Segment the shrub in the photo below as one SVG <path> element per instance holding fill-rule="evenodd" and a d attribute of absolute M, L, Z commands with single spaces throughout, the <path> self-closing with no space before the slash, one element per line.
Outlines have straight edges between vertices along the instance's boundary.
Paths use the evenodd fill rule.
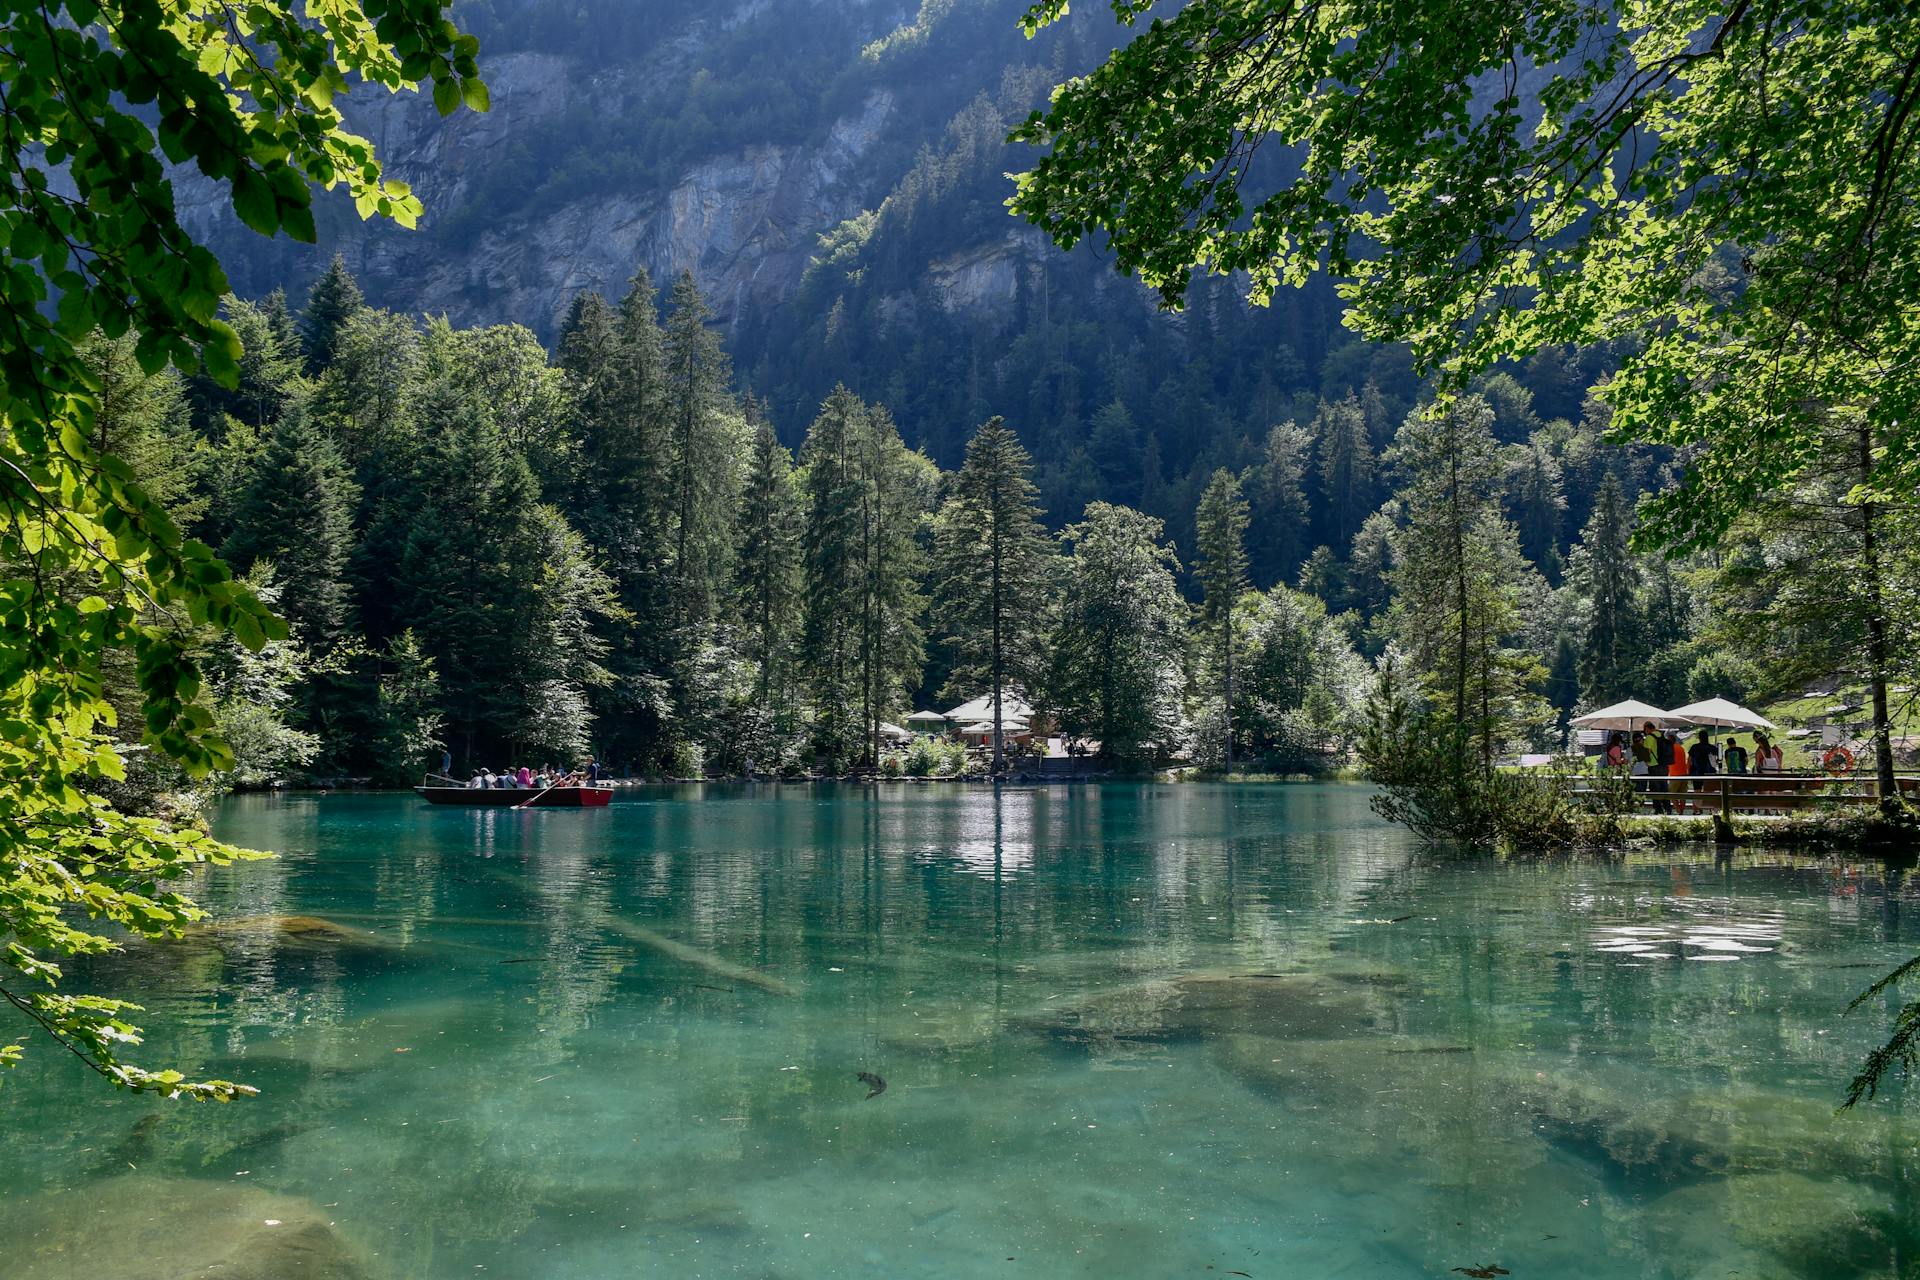
<path fill-rule="evenodd" d="M 940 758 L 940 744 L 934 739 L 918 737 L 907 747 L 902 764 L 904 772 L 909 776 L 924 777 L 935 774 Z"/>

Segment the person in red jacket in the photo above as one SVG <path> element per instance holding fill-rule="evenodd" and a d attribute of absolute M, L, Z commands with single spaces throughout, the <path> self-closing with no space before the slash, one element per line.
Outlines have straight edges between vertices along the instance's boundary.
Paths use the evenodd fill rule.
<path fill-rule="evenodd" d="M 1668 733 L 1665 747 L 1668 758 L 1668 772 L 1670 779 L 1686 778 L 1689 772 L 1687 751 L 1682 735 L 1676 731 Z M 1685 793 L 1688 784 L 1669 781 L 1669 791 L 1677 796 Z M 1685 800 L 1675 800 L 1676 808 L 1682 811 L 1690 810 L 1691 806 Z"/>

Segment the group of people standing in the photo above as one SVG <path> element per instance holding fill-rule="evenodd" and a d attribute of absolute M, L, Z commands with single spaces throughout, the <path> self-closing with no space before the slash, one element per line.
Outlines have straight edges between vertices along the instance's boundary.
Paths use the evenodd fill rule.
<path fill-rule="evenodd" d="M 1676 730 L 1663 730 L 1649 720 L 1637 733 L 1613 732 L 1602 758 L 1603 768 L 1627 770 L 1634 778 L 1720 776 L 1779 775 L 1783 770 L 1784 752 L 1763 733 L 1755 732 L 1751 751 L 1730 734 L 1723 749 L 1700 729 L 1689 747 L 1686 733 Z M 1669 783 L 1664 789 L 1651 782 L 1640 782 L 1635 788 L 1654 795 L 1655 812 L 1672 813 L 1675 805 L 1662 794 L 1685 789 Z"/>
<path fill-rule="evenodd" d="M 599 783 L 600 767 L 597 760 L 590 760 L 585 766 L 563 771 L 550 764 L 538 770 L 525 765 L 496 773 L 484 767 L 475 773 L 466 785 L 468 789 L 529 789 L 544 790 L 558 787 L 591 786 Z"/>

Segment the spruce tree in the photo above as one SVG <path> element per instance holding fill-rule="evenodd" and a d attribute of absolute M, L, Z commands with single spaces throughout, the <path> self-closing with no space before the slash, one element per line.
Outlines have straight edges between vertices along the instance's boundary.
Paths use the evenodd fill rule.
<path fill-rule="evenodd" d="M 1554 584 L 1561 578 L 1560 542 L 1562 522 L 1567 505 L 1560 461 L 1552 451 L 1543 432 L 1535 432 L 1524 447 L 1520 448 L 1515 469 L 1513 502 L 1521 549 L 1528 559 Z"/>
<path fill-rule="evenodd" d="M 836 386 L 814 419 L 802 448 L 806 516 L 803 540 L 805 599 L 801 647 L 812 707 L 815 751 L 837 766 L 853 758 L 859 749 L 857 657 L 859 634 L 850 621 L 859 617 L 864 594 L 861 573 L 860 517 L 864 485 L 859 463 L 860 438 L 866 430 L 866 406 L 843 386 Z"/>
<path fill-rule="evenodd" d="M 1013 430 L 997 415 L 982 425 L 967 445 L 964 461 L 937 519 L 934 554 L 936 611 L 954 659 L 948 689 L 955 697 L 985 681 L 992 700 L 994 774 L 1004 771 L 1003 692 L 1011 679 L 1031 698 L 1035 687 L 1039 640 L 1045 624 L 1043 606 L 1047 543 L 1031 477 L 1031 459 Z"/>
<path fill-rule="evenodd" d="M 604 745 L 650 765 L 661 765 L 682 727 L 670 685 L 680 663 L 679 633 L 674 623 L 671 576 L 671 498 L 667 486 L 664 339 L 658 321 L 651 282 L 642 269 L 617 309 L 595 292 L 577 294 L 561 331 L 558 360 L 572 397 L 581 460 L 567 508 L 613 580 L 623 616 L 613 626 L 607 664 L 616 678 L 593 692 L 604 726 Z"/>
<path fill-rule="evenodd" d="M 1480 779 L 1490 778 L 1499 741 L 1538 714 L 1526 686 L 1540 674 L 1538 659 L 1511 646 L 1519 626 L 1518 587 L 1523 564 L 1512 528 L 1500 513 L 1500 469 L 1491 408 L 1477 396 L 1466 396 L 1441 409 L 1415 410 L 1399 431 L 1393 453 L 1407 480 L 1402 490 L 1406 519 L 1393 578 L 1392 628 L 1439 713 L 1439 730 L 1456 788 L 1462 795 L 1472 783 L 1468 758 L 1477 756 Z"/>
<path fill-rule="evenodd" d="M 340 254 L 336 253 L 310 291 L 300 325 L 307 371 L 316 376 L 334 361 L 341 332 L 346 325 L 365 305 L 362 293 Z"/>
<path fill-rule="evenodd" d="M 801 522 L 800 495 L 795 483 L 791 456 L 767 421 L 755 421 L 739 516 L 739 548 L 736 558 L 736 586 L 745 641 L 744 656 L 755 665 L 758 700 L 763 707 L 787 705 L 787 665 L 798 620 Z M 750 398 L 748 408 L 750 417 L 756 416 Z"/>
<path fill-rule="evenodd" d="M 436 427 L 422 460 L 403 549 L 388 573 L 397 616 L 408 620 L 444 682 L 448 742 L 464 761 L 504 765 L 486 756 L 507 751 L 516 739 L 529 702 L 523 638 L 531 608 L 526 596 L 541 589 L 540 564 L 518 561 L 514 553 L 526 550 L 539 495 L 527 464 L 473 414 L 458 414 Z"/>
<path fill-rule="evenodd" d="M 293 413 L 275 428 L 233 513 L 233 526 L 222 548 L 222 556 L 244 572 L 259 562 L 272 562 L 280 592 L 280 609 L 300 641 L 324 654 L 350 630 L 352 608 L 346 571 L 354 540 L 353 522 L 360 490 L 336 444 L 303 413 Z"/>
<path fill-rule="evenodd" d="M 861 484 L 860 529 L 860 572 L 861 592 L 859 657 L 862 719 L 862 757 L 869 766 L 878 762 L 881 723 L 917 685 L 925 663 L 924 598 L 921 590 L 926 558 L 920 539 L 922 521 L 937 490 L 937 471 L 925 457 L 906 448 L 886 407 L 869 406 L 857 444 Z"/>
<path fill-rule="evenodd" d="M 1577 662 L 1579 698 L 1590 706 L 1605 705 L 1635 694 L 1633 683 L 1644 657 L 1642 624 L 1638 603 L 1640 576 L 1630 545 L 1631 517 L 1617 476 L 1608 471 L 1600 484 L 1593 511 L 1569 564 L 1570 583 L 1588 603 L 1588 619 Z"/>
<path fill-rule="evenodd" d="M 664 338 L 666 418 L 666 481 L 672 497 L 674 610 L 682 625 L 698 625 L 712 618 L 725 579 L 735 488 L 734 442 L 727 418 L 733 407 L 728 393 L 729 363 L 717 333 L 708 326 L 711 315 L 690 271 L 675 280 Z"/>
<path fill-rule="evenodd" d="M 1257 583 L 1286 583 L 1293 580 L 1307 551 L 1309 536 L 1309 507 L 1304 484 L 1312 446 L 1312 433 L 1291 420 L 1273 426 L 1267 434 L 1262 454 L 1248 485 L 1250 506 L 1254 517 L 1251 524 L 1250 574 Z"/>
<path fill-rule="evenodd" d="M 1322 402 L 1314 424 L 1319 456 L 1319 473 L 1324 501 L 1323 526 L 1332 546 L 1347 547 L 1368 513 L 1374 509 L 1374 455 L 1363 408 L 1352 394 L 1337 403 Z"/>
<path fill-rule="evenodd" d="M 1202 496 L 1196 514 L 1196 555 L 1195 571 L 1203 590 L 1201 612 L 1203 624 L 1214 632 L 1225 727 L 1225 762 L 1228 773 L 1232 771 L 1234 752 L 1234 615 L 1237 601 L 1249 584 L 1245 538 L 1249 517 L 1239 478 L 1224 467 L 1215 470 Z"/>

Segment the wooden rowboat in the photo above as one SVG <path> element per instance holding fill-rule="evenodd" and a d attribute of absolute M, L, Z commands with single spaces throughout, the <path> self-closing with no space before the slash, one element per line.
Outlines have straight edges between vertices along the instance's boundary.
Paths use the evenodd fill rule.
<path fill-rule="evenodd" d="M 537 788 L 475 788 L 448 786 L 416 786 L 414 790 L 431 804 L 471 807 L 515 807 L 525 804 L 529 807 L 552 807 L 567 808 L 600 807 L 608 805 L 613 793 L 611 787 L 583 786 L 560 786 L 544 790 Z"/>

